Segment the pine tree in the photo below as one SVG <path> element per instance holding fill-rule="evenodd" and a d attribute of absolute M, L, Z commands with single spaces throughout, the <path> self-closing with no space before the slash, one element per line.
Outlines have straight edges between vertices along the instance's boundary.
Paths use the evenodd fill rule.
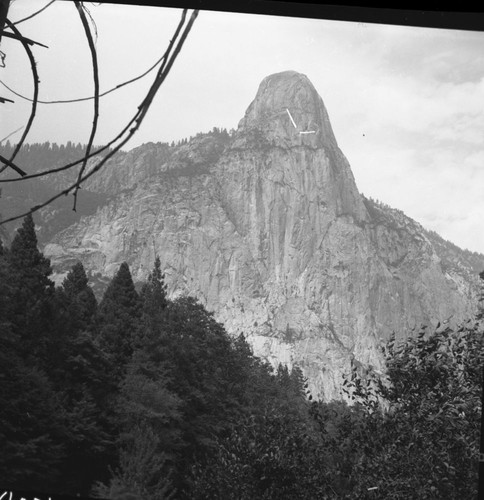
<path fill-rule="evenodd" d="M 170 478 L 181 446 L 180 426 L 181 415 L 179 409 L 181 401 L 175 393 L 168 389 L 168 383 L 175 384 L 171 379 L 165 361 L 156 354 L 165 351 L 166 336 L 165 331 L 165 311 L 167 306 L 166 291 L 159 258 L 157 258 L 153 270 L 141 291 L 141 317 L 139 321 L 137 336 L 133 341 L 133 353 L 128 364 L 126 374 L 121 384 L 116 409 L 116 419 L 120 432 L 117 444 L 119 459 L 119 466 L 108 485 L 99 483 L 96 490 L 102 497 L 117 498 L 122 495 L 151 499 L 167 499 L 173 497 L 174 491 Z"/>
<path fill-rule="evenodd" d="M 13 296 L 12 301 L 14 305 L 12 322 L 16 333 L 20 335 L 24 352 L 38 361 L 48 362 L 50 342 L 49 333 L 53 317 L 52 300 L 54 289 L 54 283 L 48 278 L 51 273 L 50 261 L 38 249 L 34 223 L 32 216 L 28 215 L 24 220 L 22 227 L 18 229 L 6 258 L 10 269 L 10 278 L 13 285 L 12 290 Z"/>
<path fill-rule="evenodd" d="M 85 271 L 81 263 L 76 263 L 66 277 L 61 287 L 57 288 L 54 298 L 55 320 L 52 327 L 52 337 L 56 345 L 51 353 L 48 374 L 62 407 L 61 413 L 64 420 L 63 443 L 65 448 L 66 456 L 59 468 L 61 477 L 56 486 L 64 493 L 80 492 L 87 495 L 94 480 L 98 480 L 107 476 L 107 463 L 112 456 L 114 439 L 111 432 L 111 424 L 106 413 L 107 400 L 114 389 L 107 375 L 110 367 L 107 357 L 94 342 L 91 326 L 97 306 L 96 299 L 89 285 Z"/>
<path fill-rule="evenodd" d="M 143 312 L 154 316 L 165 309 L 167 305 L 166 291 L 167 287 L 164 281 L 165 276 L 161 271 L 160 257 L 156 257 L 153 271 L 149 275 L 147 282 L 142 286 L 141 297 L 143 301 Z"/>
<path fill-rule="evenodd" d="M 17 229 L 17 233 L 12 242 L 9 254 L 9 262 L 12 267 L 24 281 L 24 285 L 28 286 L 30 292 L 33 296 L 34 301 L 47 290 L 52 291 L 53 283 L 48 277 L 51 273 L 50 260 L 46 258 L 38 249 L 38 243 L 33 219 L 31 213 L 25 217 L 21 228 Z"/>
<path fill-rule="evenodd" d="M 61 290 L 65 296 L 66 303 L 68 304 L 68 313 L 71 320 L 75 322 L 74 326 L 76 330 L 86 330 L 90 324 L 97 309 L 97 302 L 94 293 L 88 283 L 88 279 L 83 266 L 80 261 L 73 266 L 71 270 L 63 281 Z"/>
<path fill-rule="evenodd" d="M 190 483 L 190 472 L 195 456 L 203 463 L 213 447 L 218 436 L 228 433 L 233 422 L 239 419 L 243 410 L 244 368 L 240 354 L 233 347 L 232 341 L 224 329 L 205 308 L 194 299 L 189 297 L 184 297 L 168 303 L 162 334 L 150 347 L 150 360 L 155 365 L 163 365 L 166 369 L 167 389 L 181 400 L 179 428 L 183 446 L 178 455 L 174 483 L 178 489 L 180 498 L 190 498 L 194 485 Z"/>
<path fill-rule="evenodd" d="M 96 323 L 97 329 L 97 341 L 102 349 L 110 358 L 115 379 L 119 383 L 125 372 L 126 366 L 132 354 L 135 335 L 138 328 L 141 315 L 141 302 L 134 286 L 128 264 L 124 261 L 108 286 L 99 306 Z"/>
<path fill-rule="evenodd" d="M 164 281 L 165 276 L 161 271 L 161 266 L 159 256 L 155 260 L 154 269 L 150 274 L 147 281 L 143 286 L 141 290 L 140 297 L 142 304 L 142 313 L 143 319 L 139 333 L 141 337 L 148 335 L 152 337 L 159 336 L 163 325 L 167 303 L 166 291 L 167 287 Z"/>
<path fill-rule="evenodd" d="M 0 476 L 4 487 L 28 489 L 47 489 L 54 484 L 59 474 L 59 466 L 64 457 L 64 445 L 60 437 L 64 435 L 64 423 L 59 398 L 46 374 L 47 353 L 51 348 L 49 329 L 52 325 L 50 314 L 51 283 L 47 277 L 51 270 L 48 262 L 37 249 L 33 221 L 29 216 L 17 234 L 10 250 L 4 250 L 0 257 L 0 448 Z"/>
<path fill-rule="evenodd" d="M 56 290 L 55 300 L 56 320 L 54 328 L 56 348 L 51 357 L 53 366 L 50 372 L 54 380 L 60 388 L 68 390 L 68 399 L 81 399 L 85 393 L 85 388 L 94 395 L 105 392 L 107 381 L 104 374 L 109 364 L 106 356 L 95 343 L 92 331 L 92 327 L 97 307 L 97 303 L 94 294 L 88 284 L 87 276 L 81 263 L 77 263 L 68 274 L 64 280 L 62 286 Z"/>

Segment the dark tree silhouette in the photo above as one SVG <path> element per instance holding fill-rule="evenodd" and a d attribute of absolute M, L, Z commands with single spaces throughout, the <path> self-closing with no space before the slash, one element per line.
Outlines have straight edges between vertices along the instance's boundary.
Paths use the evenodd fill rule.
<path fill-rule="evenodd" d="M 10 269 L 10 279 L 14 284 L 12 292 L 13 314 L 13 322 L 15 330 L 21 337 L 23 350 L 29 357 L 47 360 L 49 356 L 48 337 L 53 313 L 51 301 L 54 291 L 54 284 L 49 278 L 52 271 L 49 260 L 38 250 L 36 233 L 32 216 L 29 214 L 24 220 L 22 227 L 18 229 L 17 233 L 12 242 L 7 258 Z"/>
<path fill-rule="evenodd" d="M 154 333 L 158 333 L 163 324 L 163 317 L 167 304 L 166 291 L 167 287 L 164 281 L 165 276 L 161 271 L 160 257 L 156 257 L 154 268 L 150 274 L 147 281 L 143 286 L 141 290 L 140 297 L 142 302 L 143 324 L 148 324 L 150 330 Z"/>
<path fill-rule="evenodd" d="M 106 290 L 98 309 L 96 332 L 97 340 L 102 350 L 107 353 L 112 362 L 116 381 L 119 382 L 125 371 L 128 362 L 133 352 L 133 346 L 141 315 L 141 302 L 134 286 L 128 264 L 123 262 Z"/>
<path fill-rule="evenodd" d="M 97 302 L 94 293 L 88 284 L 88 280 L 82 263 L 78 262 L 72 268 L 62 283 L 62 289 L 67 300 L 70 320 L 74 322 L 75 328 L 79 330 L 87 330 L 97 309 Z"/>

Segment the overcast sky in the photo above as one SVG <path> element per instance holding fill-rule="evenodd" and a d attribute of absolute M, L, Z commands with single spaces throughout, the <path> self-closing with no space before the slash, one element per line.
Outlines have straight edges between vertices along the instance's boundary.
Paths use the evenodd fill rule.
<path fill-rule="evenodd" d="M 321 96 L 327 108 L 339 146 L 350 162 L 360 192 L 400 209 L 423 225 L 464 248 L 484 253 L 484 32 L 409 27 L 247 14 L 201 11 L 184 47 L 139 132 L 128 145 L 128 149 L 146 142 L 173 141 L 218 127 L 235 128 L 255 95 L 260 81 L 269 74 L 290 69 L 306 74 Z M 176 9 L 86 3 L 96 24 L 101 90 L 106 90 L 143 72 L 161 56 L 182 13 Z M 49 49 L 34 47 L 41 83 L 40 100 L 77 98 L 92 95 L 92 75 L 89 50 L 74 3 L 62 1 L 55 3 L 38 16 L 17 26 L 23 35 L 48 45 Z M 91 130 L 93 101 L 84 104 L 41 105 L 28 142 L 87 142 Z M 101 119 L 95 144 L 103 144 L 114 136 L 133 115 L 152 79 L 151 75 L 142 81 L 102 98 Z M 20 93 L 31 96 L 33 88 L 27 58 L 17 43 L 4 38 L 1 48 L 6 55 L 5 68 L 0 68 L 0 80 Z M 2 104 L 0 118 L 0 139 L 24 125 L 30 110 L 29 105 L 0 85 L 0 95 L 15 100 L 15 104 Z M 37 0 L 14 0 L 8 17 L 16 22 L 49 2 Z M 9 139 L 19 140 L 20 131 Z"/>

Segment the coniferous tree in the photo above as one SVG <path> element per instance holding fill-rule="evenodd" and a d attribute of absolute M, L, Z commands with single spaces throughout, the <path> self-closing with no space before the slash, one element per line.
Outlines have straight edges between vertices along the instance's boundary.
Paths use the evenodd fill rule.
<path fill-rule="evenodd" d="M 124 261 L 108 286 L 99 305 L 96 324 L 97 330 L 97 340 L 102 350 L 108 354 L 112 364 L 112 371 L 116 383 L 120 382 L 125 372 L 127 364 L 133 352 L 133 345 L 141 314 L 141 302 L 134 286 L 128 264 Z"/>
<path fill-rule="evenodd" d="M 216 438 L 216 446 L 205 461 L 196 461 L 193 470 L 195 487 L 192 499 L 221 499 L 230 497 L 232 491 L 237 490 L 237 497 L 246 500 L 257 498 L 277 499 L 282 498 L 324 498 L 327 491 L 325 481 L 327 477 L 324 451 L 308 412 L 308 406 L 302 404 L 304 389 L 297 369 L 294 373 L 281 365 L 274 376 L 267 365 L 255 362 L 251 376 L 247 377 L 246 400 L 250 402 L 245 412 L 241 412 L 239 418 L 232 422 L 231 431 Z"/>
<path fill-rule="evenodd" d="M 104 371 L 104 390 L 101 390 L 97 397 L 101 410 L 102 424 L 108 435 L 108 457 L 105 462 L 113 466 L 116 459 L 116 450 L 115 445 L 122 428 L 122 422 L 119 415 L 118 403 L 120 395 L 120 386 L 126 375 L 127 367 L 133 352 L 134 341 L 141 315 L 141 305 L 139 297 L 135 289 L 127 263 L 123 263 L 109 284 L 99 305 L 91 330 L 95 344 L 104 355 L 107 365 Z"/>
<path fill-rule="evenodd" d="M 81 262 L 77 262 L 72 268 L 62 283 L 62 290 L 67 300 L 69 316 L 74 320 L 75 324 L 74 326 L 76 330 L 86 330 L 91 323 L 97 308 L 97 302 L 94 293 L 88 283 L 88 279 L 84 268 Z"/>
<path fill-rule="evenodd" d="M 57 351 L 54 357 L 57 361 L 56 366 L 58 370 L 57 377 L 60 387 L 68 387 L 71 397 L 79 397 L 85 392 L 83 388 L 88 387 L 90 392 L 94 394 L 101 392 L 106 383 L 104 374 L 108 365 L 106 356 L 96 344 L 90 328 L 94 320 L 97 307 L 97 302 L 91 288 L 89 287 L 87 277 L 81 263 L 76 263 L 64 280 L 62 286 L 56 290 L 56 327 Z"/>
<path fill-rule="evenodd" d="M 165 449 L 170 451 L 173 458 L 173 485 L 178 489 L 177 498 L 187 498 L 191 489 L 187 481 L 194 453 L 206 453 L 216 435 L 229 428 L 230 415 L 235 416 L 237 403 L 231 392 L 230 377 L 237 378 L 232 372 L 237 369 L 232 367 L 231 342 L 223 328 L 204 308 L 193 299 L 181 298 L 174 302 L 169 302 L 163 315 L 161 326 L 157 327 L 154 335 L 148 320 L 144 326 L 149 333 L 142 337 L 144 347 L 136 354 L 138 369 L 130 383 L 136 382 L 137 386 L 154 387 L 154 381 L 160 386 L 157 392 L 166 394 L 180 402 L 165 415 L 171 415 L 171 419 L 166 422 L 161 435 L 172 436 L 170 443 Z"/>
<path fill-rule="evenodd" d="M 26 217 L 9 250 L 4 249 L 0 258 L 0 447 L 0 476 L 6 487 L 39 489 L 53 486 L 59 474 L 58 467 L 64 457 L 64 445 L 62 441 L 65 431 L 59 396 L 55 391 L 46 372 L 48 365 L 48 354 L 52 347 L 51 331 L 52 321 L 52 310 L 51 303 L 53 284 L 48 278 L 50 271 L 49 261 L 38 251 L 34 225 L 31 217 Z"/>
<path fill-rule="evenodd" d="M 12 291 L 14 308 L 12 321 L 16 332 L 21 336 L 21 340 L 23 351 L 38 362 L 48 363 L 48 357 L 50 349 L 50 342 L 49 333 L 53 317 L 52 300 L 54 285 L 49 276 L 52 272 L 49 260 L 38 249 L 34 223 L 32 216 L 28 215 L 24 219 L 22 227 L 18 229 L 17 233 L 12 242 L 7 258 L 10 269 L 11 279 L 14 286 Z"/>
<path fill-rule="evenodd" d="M 154 315 L 166 308 L 167 304 L 166 292 L 167 286 L 164 281 L 165 276 L 161 271 L 160 257 L 156 257 L 153 269 L 148 278 L 147 282 L 143 285 L 141 295 L 143 302 L 143 310 L 148 314 Z"/>
<path fill-rule="evenodd" d="M 143 320 L 141 323 L 141 335 L 146 335 L 148 329 L 152 336 L 160 335 L 161 330 L 164 322 L 165 313 L 167 305 L 167 299 L 166 294 L 167 286 L 164 281 L 165 276 L 161 271 L 160 257 L 156 257 L 153 269 L 149 276 L 147 281 L 143 286 L 141 290 L 140 297 L 142 305 L 142 312 Z"/>
<path fill-rule="evenodd" d="M 178 458 L 178 452 L 182 444 L 179 430 L 181 415 L 179 409 L 181 402 L 177 396 L 167 388 L 167 375 L 162 366 L 153 364 L 144 350 L 138 350 L 134 355 L 123 383 L 117 405 L 117 419 L 119 423 L 120 433 L 117 443 L 119 458 L 119 464 L 108 485 L 98 484 L 96 490 L 103 497 L 116 499 L 120 493 L 133 495 L 133 498 L 143 498 L 154 500 L 172 498 L 176 490 L 171 479 Z"/>
<path fill-rule="evenodd" d="M 46 375 L 36 367 L 27 365 L 20 356 L 10 352 L 9 361 L 0 367 L 1 384 L 0 397 L 0 450 L 0 475 L 3 487 L 8 488 L 43 490 L 51 491 L 56 485 L 60 475 L 59 468 L 65 457 L 65 447 L 64 443 L 65 429 L 59 398 Z"/>
<path fill-rule="evenodd" d="M 160 266 L 160 261 L 158 257 L 152 272 L 143 286 L 140 295 L 142 312 L 131 358 L 128 365 L 126 375 L 121 385 L 116 410 L 120 433 L 117 443 L 119 458 L 119 466 L 108 484 L 98 484 L 95 491 L 103 497 L 116 498 L 120 495 L 131 495 L 136 498 L 159 499 L 170 499 L 175 491 L 171 481 L 171 475 L 178 459 L 177 455 L 182 443 L 179 429 L 181 416 L 179 409 L 181 401 L 177 395 L 167 388 L 171 377 L 162 360 L 153 354 L 164 349 L 165 310 L 167 305 L 166 288 Z"/>
<path fill-rule="evenodd" d="M 52 271 L 49 260 L 39 251 L 34 222 L 31 213 L 25 217 L 21 228 L 18 229 L 10 248 L 9 257 L 9 261 L 13 269 L 20 274 L 23 279 L 28 281 L 29 290 L 34 296 L 34 300 L 46 290 L 52 289 L 53 283 L 48 277 Z"/>
<path fill-rule="evenodd" d="M 105 413 L 106 401 L 109 397 L 109 392 L 114 390 L 107 375 L 110 365 L 106 356 L 95 343 L 90 327 L 96 311 L 97 303 L 88 281 L 84 268 L 81 263 L 76 263 L 66 277 L 61 287 L 56 290 L 56 322 L 55 326 L 56 348 L 52 355 L 52 366 L 50 373 L 56 389 L 62 397 L 63 413 L 68 431 L 65 437 L 66 457 L 61 466 L 63 480 L 60 484 L 65 492 L 80 492 L 87 495 L 94 480 L 107 476 L 107 466 L 113 452 L 113 438 L 111 430 L 111 424 Z M 71 474 L 76 469 L 77 474 Z"/>

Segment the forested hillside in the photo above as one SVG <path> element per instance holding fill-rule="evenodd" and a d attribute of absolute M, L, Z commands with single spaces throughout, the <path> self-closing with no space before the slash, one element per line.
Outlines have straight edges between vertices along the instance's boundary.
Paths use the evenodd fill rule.
<path fill-rule="evenodd" d="M 210 132 L 202 133 L 170 144 L 161 142 L 145 144 L 128 152 L 120 151 L 108 162 L 102 172 L 86 181 L 79 192 L 75 211 L 72 195 L 64 196 L 37 211 L 34 216 L 37 227 L 37 234 L 40 244 L 44 245 L 56 234 L 79 221 L 82 217 L 94 214 L 96 210 L 109 202 L 110 198 L 133 189 L 137 184 L 166 169 L 169 163 L 169 176 L 189 175 L 206 169 L 209 164 L 216 161 L 229 141 L 230 136 L 227 130 L 214 127 Z M 25 144 L 18 153 L 17 160 L 29 175 L 37 175 L 43 172 L 50 172 L 49 174 L 24 180 L 8 169 L 0 175 L 0 216 L 2 220 L 25 213 L 53 197 L 76 180 L 86 146 L 68 141 L 66 145 L 47 142 L 43 143 Z M 19 224 L 18 220 L 0 226 L 0 236 L 5 241 L 9 241 Z M 5 157 L 10 157 L 15 147 L 8 141 L 0 146 L 0 154 Z M 111 150 L 108 149 L 95 157 L 97 161 Z M 88 169 L 94 164 L 95 160 L 89 160 Z"/>
<path fill-rule="evenodd" d="M 70 171 L 44 177 L 39 177 L 16 182 L 0 183 L 0 216 L 3 221 L 23 213 L 55 196 L 70 178 L 74 179 L 79 168 L 75 168 Z M 102 193 L 96 193 L 83 188 L 80 193 L 76 211 L 73 210 L 73 196 L 63 196 L 39 211 L 35 216 L 39 241 L 47 241 L 58 232 L 76 222 L 83 216 L 95 213 L 96 209 L 107 201 L 107 196 Z M 23 166 L 29 175 L 61 167 L 69 164 L 81 158 L 85 148 L 80 144 L 75 145 L 70 142 L 65 145 L 50 144 L 49 142 L 40 144 L 28 144 L 23 146 L 18 155 L 18 160 Z M 18 220 L 0 226 L 3 230 L 3 239 L 9 242 L 15 230 L 20 225 Z M 8 141 L 0 149 L 2 156 L 10 157 L 14 148 Z M 8 169 L 0 176 L 2 180 L 19 178 Z"/>
<path fill-rule="evenodd" d="M 313 401 L 298 367 L 273 369 L 253 355 L 243 335 L 233 339 L 196 300 L 189 297 L 168 300 L 159 258 L 139 293 L 135 290 L 128 265 L 122 263 L 98 304 L 81 263 L 75 264 L 59 288 L 50 279 L 50 261 L 39 251 L 33 220 L 28 216 L 8 247 L 0 246 L 0 487 L 88 495 L 112 499 L 342 499 L 407 498 L 475 499 L 477 486 L 483 350 L 481 313 L 453 331 L 440 326 L 397 345 L 392 338 L 385 347 L 386 373 L 379 373 L 355 361 L 343 384 L 349 403 Z"/>

